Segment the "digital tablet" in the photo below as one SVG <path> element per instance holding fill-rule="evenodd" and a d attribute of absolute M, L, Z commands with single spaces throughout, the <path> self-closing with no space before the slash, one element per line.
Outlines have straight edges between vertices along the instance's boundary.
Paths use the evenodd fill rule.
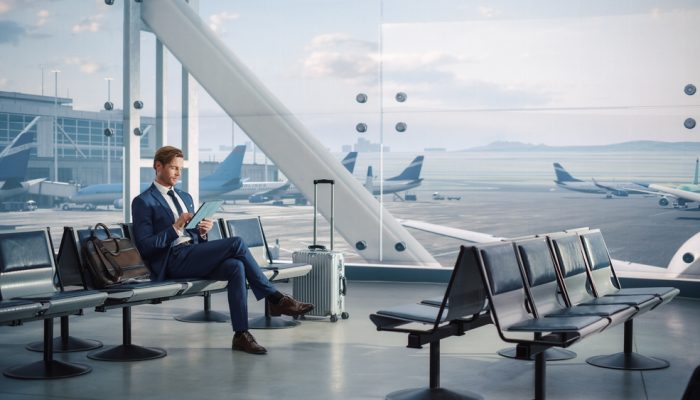
<path fill-rule="evenodd" d="M 209 201 L 203 203 L 196 212 L 192 218 L 185 227 L 185 229 L 192 229 L 196 228 L 199 222 L 204 219 L 210 219 L 219 209 L 223 203 L 223 201 Z"/>

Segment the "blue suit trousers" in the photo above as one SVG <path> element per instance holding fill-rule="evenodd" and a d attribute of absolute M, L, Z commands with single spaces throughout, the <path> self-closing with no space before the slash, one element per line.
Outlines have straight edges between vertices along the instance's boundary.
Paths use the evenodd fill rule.
<path fill-rule="evenodd" d="M 246 280 L 255 296 L 259 300 L 277 291 L 273 284 L 266 277 L 243 241 L 238 237 L 233 237 L 207 242 L 177 246 L 171 249 L 167 260 L 166 271 L 166 278 L 196 278 L 228 281 L 228 301 L 233 331 L 244 331 L 248 329 L 247 295 Z"/>

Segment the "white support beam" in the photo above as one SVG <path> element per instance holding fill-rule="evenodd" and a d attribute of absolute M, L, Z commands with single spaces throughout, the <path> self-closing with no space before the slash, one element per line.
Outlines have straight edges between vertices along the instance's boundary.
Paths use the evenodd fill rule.
<path fill-rule="evenodd" d="M 155 110 L 156 114 L 155 135 L 155 148 L 157 149 L 167 144 L 167 129 L 168 125 L 167 116 L 167 87 L 166 83 L 167 69 L 167 50 L 161 41 L 156 38 L 156 105 Z"/>
<path fill-rule="evenodd" d="M 130 0 L 124 0 L 123 57 L 123 109 L 124 163 L 123 220 L 131 223 L 131 200 L 140 193 L 140 137 L 134 134 L 134 129 L 140 128 L 140 111 L 134 107 L 134 102 L 140 99 L 140 36 L 142 23 L 141 18 L 141 3 Z"/>
<path fill-rule="evenodd" d="M 197 83 L 184 65 L 182 67 L 182 81 L 181 85 L 182 91 L 182 131 L 182 148 L 187 164 L 190 168 L 185 168 L 183 172 L 182 179 L 183 189 L 191 195 L 195 204 L 199 204 L 199 135 L 198 102 Z M 186 0 L 189 6 L 196 15 L 199 11 L 199 0 Z"/>

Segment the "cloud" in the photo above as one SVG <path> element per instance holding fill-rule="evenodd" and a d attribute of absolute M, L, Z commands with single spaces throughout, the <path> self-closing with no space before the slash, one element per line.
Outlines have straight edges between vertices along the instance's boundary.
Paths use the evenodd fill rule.
<path fill-rule="evenodd" d="M 8 79 L 6 78 L 0 78 L 0 89 L 5 89 L 7 87 L 8 83 Z"/>
<path fill-rule="evenodd" d="M 106 69 L 104 65 L 94 61 L 88 59 L 84 59 L 80 57 L 68 57 L 63 60 L 66 65 L 72 65 L 77 66 L 81 72 L 85 74 L 92 75 L 102 71 L 105 71 Z"/>
<path fill-rule="evenodd" d="M 375 43 L 354 39 L 344 33 L 332 33 L 315 36 L 306 47 L 306 55 L 302 63 L 303 75 L 310 78 L 322 78 L 333 77 L 354 80 L 360 80 L 375 79 L 377 67 L 376 51 L 378 47 Z"/>
<path fill-rule="evenodd" d="M 501 12 L 491 7 L 481 6 L 479 6 L 478 9 L 479 14 L 483 17 L 488 18 L 492 18 L 497 16 L 501 14 Z"/>
<path fill-rule="evenodd" d="M 38 18 L 36 23 L 35 26 L 40 27 L 46 24 L 50 15 L 49 11 L 44 9 L 41 9 L 37 14 L 37 18 Z"/>
<path fill-rule="evenodd" d="M 0 14 L 2 14 L 6 13 L 11 10 L 14 6 L 14 1 L 0 0 Z"/>
<path fill-rule="evenodd" d="M 0 43 L 9 43 L 18 44 L 21 38 L 27 35 L 27 31 L 24 27 L 13 21 L 7 20 L 0 20 Z"/>
<path fill-rule="evenodd" d="M 208 17 L 209 21 L 209 26 L 215 33 L 220 34 L 225 32 L 223 28 L 223 24 L 229 21 L 237 19 L 240 17 L 240 14 L 225 11 L 220 13 L 211 15 Z"/>
<path fill-rule="evenodd" d="M 72 30 L 73 34 L 79 34 L 85 32 L 90 32 L 94 33 L 100 31 L 102 24 L 103 14 L 99 14 L 90 16 L 83 19 L 77 24 L 73 25 Z"/>

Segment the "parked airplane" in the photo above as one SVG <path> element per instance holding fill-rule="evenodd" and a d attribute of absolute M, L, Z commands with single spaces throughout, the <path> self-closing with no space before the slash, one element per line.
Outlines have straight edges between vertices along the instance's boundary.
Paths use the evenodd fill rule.
<path fill-rule="evenodd" d="M 642 185 L 638 183 L 628 182 L 606 182 L 598 181 L 593 178 L 590 183 L 574 177 L 559 163 L 555 162 L 553 165 L 556 177 L 555 183 L 562 188 L 573 191 L 587 193 L 604 194 L 608 198 L 612 198 L 613 196 L 626 197 L 630 194 L 649 194 L 649 191 Z"/>
<path fill-rule="evenodd" d="M 301 193 L 289 180 L 285 181 L 263 182 L 243 182 L 242 187 L 232 192 L 225 194 L 221 198 L 227 200 L 248 200 L 252 203 L 262 203 L 270 201 L 280 201 L 283 199 L 293 198 L 297 204 L 305 204 L 306 200 Z M 357 152 L 353 151 L 348 153 L 341 162 L 344 167 L 352 174 L 354 170 L 357 159 Z"/>
<path fill-rule="evenodd" d="M 243 159 L 245 152 L 245 145 L 239 145 L 228 155 L 224 161 L 220 163 L 211 175 L 201 178 L 199 184 L 200 197 L 202 200 L 213 199 L 219 199 L 220 195 L 238 188 L 241 186 L 241 168 Z M 123 183 L 116 183 L 114 184 L 99 184 L 91 185 L 79 190 L 75 195 L 69 198 L 70 202 L 84 205 L 83 209 L 88 210 L 95 209 L 97 205 L 112 205 L 116 208 L 123 208 L 123 202 L 122 196 L 123 190 Z M 144 181 L 141 185 L 141 191 L 145 190 L 152 183 Z M 69 209 L 73 207 L 66 203 L 62 208 Z"/>
<path fill-rule="evenodd" d="M 374 195 L 379 196 L 382 189 L 384 194 L 394 194 L 399 198 L 398 193 L 404 191 L 420 186 L 422 182 L 423 178 L 419 178 L 424 160 L 424 156 L 420 155 L 415 158 L 399 175 L 385 179 L 381 186 L 379 183 L 375 182 L 372 172 L 372 166 L 368 166 L 367 175 L 364 186 L 368 190 Z"/>
<path fill-rule="evenodd" d="M 33 138 L 35 134 L 28 132 L 40 117 L 37 117 L 26 126 L 0 154 L 0 200 L 26 193 L 31 187 L 39 184 L 46 179 L 42 178 L 30 180 L 24 180 L 27 172 L 30 152 L 35 145 Z"/>
<path fill-rule="evenodd" d="M 687 203 L 694 202 L 700 203 L 700 186 L 698 178 L 700 159 L 696 159 L 694 178 L 692 184 L 683 184 L 675 186 L 656 184 L 650 184 L 649 188 L 657 191 L 663 195 L 659 200 L 659 205 L 663 207 L 668 206 L 672 204 L 674 208 L 687 208 Z M 673 202 L 671 204 L 670 198 Z"/>

